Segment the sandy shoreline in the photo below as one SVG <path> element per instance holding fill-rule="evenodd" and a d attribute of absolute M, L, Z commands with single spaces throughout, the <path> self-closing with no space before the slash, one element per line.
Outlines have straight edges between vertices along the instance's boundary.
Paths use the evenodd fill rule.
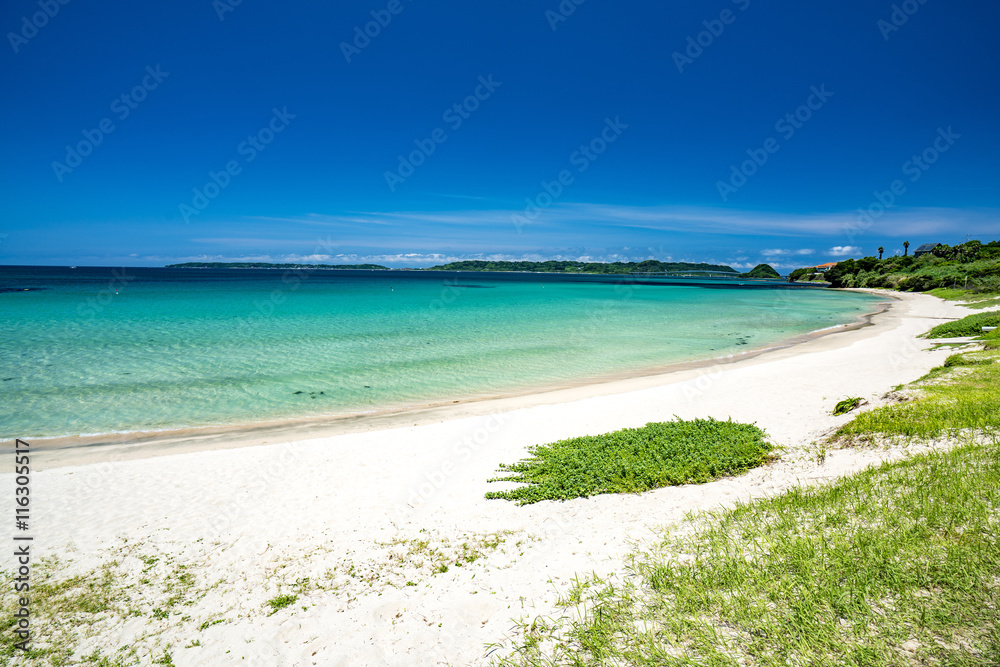
<path fill-rule="evenodd" d="M 150 612 L 126 619 L 109 618 L 80 636 L 80 651 L 113 654 L 119 646 L 168 647 L 175 664 L 341 665 L 488 664 L 488 644 L 502 643 L 513 618 L 552 614 L 552 603 L 576 572 L 616 572 L 631 543 L 654 538 L 653 529 L 679 521 L 685 513 L 778 492 L 797 484 L 828 480 L 904 454 L 900 451 L 836 450 L 820 461 L 813 443 L 850 418 L 829 415 L 834 402 L 846 396 L 863 396 L 874 407 L 893 386 L 915 380 L 952 353 L 915 337 L 941 321 L 966 315 L 965 308 L 923 294 L 885 294 L 899 299 L 870 325 L 736 361 L 532 395 L 464 404 L 430 411 L 412 424 L 384 424 L 330 436 L 232 448 L 218 441 L 185 453 L 182 446 L 116 451 L 100 447 L 38 452 L 32 492 L 36 551 L 67 560 L 65 574 L 86 573 L 113 562 L 119 580 L 134 583 L 132 606 Z M 523 507 L 483 498 L 499 463 L 519 460 L 531 444 L 671 419 L 674 415 L 757 422 L 783 450 L 781 461 L 738 478 L 626 496 L 607 496 Z M 195 582 L 186 597 L 161 618 L 149 615 L 168 604 L 171 572 L 182 564 Z M 267 602 L 280 594 L 298 594 L 297 602 L 272 614 Z M 13 485 L 6 467 L 0 484 Z M 5 526 L 0 538 L 10 540 L 11 526 Z"/>

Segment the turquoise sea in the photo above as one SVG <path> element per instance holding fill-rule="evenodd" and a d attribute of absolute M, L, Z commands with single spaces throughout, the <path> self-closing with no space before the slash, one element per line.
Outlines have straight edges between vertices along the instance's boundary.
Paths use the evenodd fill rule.
<path fill-rule="evenodd" d="M 610 277 L 480 273 L 102 268 L 0 267 L 0 435 L 3 439 L 158 430 L 352 414 L 506 393 L 750 351 L 808 332 L 850 322 L 875 309 L 876 297 L 816 289 L 654 280 L 624 285 Z"/>

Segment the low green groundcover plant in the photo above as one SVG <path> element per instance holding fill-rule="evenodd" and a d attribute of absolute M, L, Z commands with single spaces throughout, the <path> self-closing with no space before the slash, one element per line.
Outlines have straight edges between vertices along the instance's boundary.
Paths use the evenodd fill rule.
<path fill-rule="evenodd" d="M 512 490 L 488 492 L 486 498 L 511 500 L 523 505 L 545 500 L 562 500 L 608 493 L 632 493 L 673 485 L 708 482 L 724 476 L 741 474 L 768 461 L 773 447 L 766 440 L 766 433 L 756 426 L 712 419 L 690 421 L 677 420 L 621 430 L 606 434 L 573 438 L 530 448 L 531 457 L 512 465 L 501 464 L 500 471 L 510 475 L 489 480 L 519 482 L 526 485 Z"/>
<path fill-rule="evenodd" d="M 1000 326 L 1000 311 L 990 311 L 986 312 L 973 314 L 952 322 L 947 322 L 934 327 L 924 335 L 928 338 L 936 338 L 978 336 L 982 334 L 982 326 Z"/>

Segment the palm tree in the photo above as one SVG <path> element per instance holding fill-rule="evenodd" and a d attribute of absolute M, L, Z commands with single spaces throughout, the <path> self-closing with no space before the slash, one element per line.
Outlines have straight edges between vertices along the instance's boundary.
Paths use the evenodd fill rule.
<path fill-rule="evenodd" d="M 907 256 L 908 252 L 908 249 L 910 245 L 909 241 L 904 241 L 903 245 L 904 247 L 904 256 Z"/>
<path fill-rule="evenodd" d="M 878 249 L 879 256 L 879 260 L 881 260 L 884 252 L 884 247 L 880 246 Z"/>

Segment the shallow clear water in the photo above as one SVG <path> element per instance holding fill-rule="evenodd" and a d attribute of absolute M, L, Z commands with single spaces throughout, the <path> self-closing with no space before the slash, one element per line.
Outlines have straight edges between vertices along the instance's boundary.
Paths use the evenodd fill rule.
<path fill-rule="evenodd" d="M 874 296 L 809 289 L 749 289 L 737 287 L 648 284 L 626 286 L 609 281 L 534 274 L 452 274 L 416 272 L 267 271 L 0 267 L 0 437 L 37 437 L 165 429 L 352 413 L 504 392 L 751 350 L 802 333 L 852 321 L 873 309 Z"/>

